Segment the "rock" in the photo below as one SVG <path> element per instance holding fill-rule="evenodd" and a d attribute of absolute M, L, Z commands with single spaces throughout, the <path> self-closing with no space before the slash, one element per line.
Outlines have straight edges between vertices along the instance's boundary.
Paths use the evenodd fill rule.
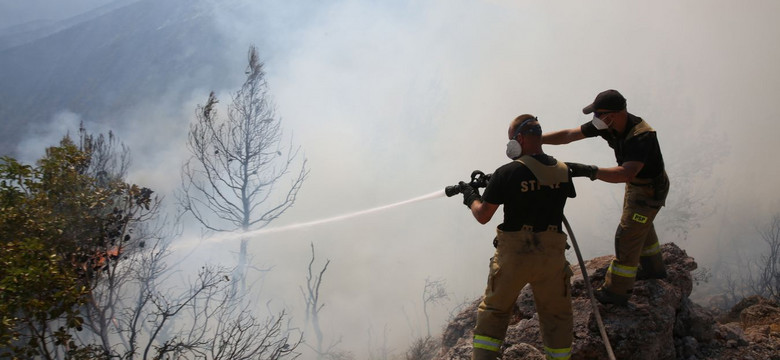
<path fill-rule="evenodd" d="M 518 343 L 510 346 L 505 349 L 503 358 L 507 359 L 511 358 L 514 359 L 545 360 L 545 356 L 543 352 L 532 346 L 528 344 L 522 343 Z"/>
<path fill-rule="evenodd" d="M 716 330 L 716 335 L 719 339 L 729 341 L 734 341 L 735 343 L 738 341 L 744 341 L 744 332 L 739 323 L 735 323 L 720 324 Z"/>
<path fill-rule="evenodd" d="M 755 326 L 745 329 L 745 340 L 751 343 L 761 343 L 767 341 L 771 333 L 771 328 L 767 325 L 758 325 L 760 326 Z"/>
<path fill-rule="evenodd" d="M 739 315 L 741 323 L 745 327 L 749 327 L 759 325 L 768 325 L 780 322 L 780 308 L 767 303 L 758 303 L 745 309 Z"/>
<path fill-rule="evenodd" d="M 741 315 L 743 311 L 755 305 L 767 305 L 771 307 L 778 308 L 780 306 L 777 302 L 766 299 L 760 296 L 754 295 L 755 296 L 750 296 L 743 299 L 733 306 L 730 311 L 719 318 L 718 321 L 722 323 L 726 323 L 733 322 L 741 320 Z"/>
<path fill-rule="evenodd" d="M 715 331 L 713 327 L 715 320 L 715 315 L 710 311 L 699 305 L 694 303 L 690 299 L 685 298 L 677 315 L 674 330 L 674 334 L 675 338 L 681 338 L 691 336 L 699 342 L 707 343 L 713 340 L 715 336 Z"/>
<path fill-rule="evenodd" d="M 668 275 L 666 279 L 637 281 L 627 307 L 597 304 L 616 358 L 623 360 L 684 360 L 763 359 L 780 360 L 780 307 L 775 302 L 759 297 L 746 298 L 725 315 L 703 307 L 689 300 L 693 285 L 692 271 L 696 269 L 696 262 L 674 243 L 661 245 Z M 526 287 L 518 297 L 504 343 L 502 360 L 529 359 L 543 359 L 543 348 L 530 287 Z M 573 266 L 572 293 L 574 316 L 574 338 L 572 360 L 608 359 L 579 265 Z M 477 299 L 445 328 L 442 340 L 443 346 L 435 360 L 470 359 L 473 331 L 476 321 L 476 309 L 481 299 Z M 601 285 L 612 256 L 602 256 L 587 261 L 585 265 L 591 285 L 595 288 Z"/>
<path fill-rule="evenodd" d="M 455 347 L 464 337 L 467 333 L 469 341 L 473 335 L 472 332 L 476 324 L 476 320 L 477 314 L 476 310 L 481 300 L 481 298 L 472 302 L 470 306 L 468 306 L 452 320 L 443 333 L 442 338 L 442 344 L 444 348 Z"/>
<path fill-rule="evenodd" d="M 688 358 L 695 356 L 698 351 L 699 346 L 698 342 L 695 337 L 690 336 L 686 336 L 682 341 L 680 352 L 683 357 Z"/>

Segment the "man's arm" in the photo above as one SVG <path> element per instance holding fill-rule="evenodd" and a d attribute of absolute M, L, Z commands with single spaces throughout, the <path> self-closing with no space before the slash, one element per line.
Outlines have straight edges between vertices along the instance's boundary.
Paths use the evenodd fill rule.
<path fill-rule="evenodd" d="M 644 166 L 644 162 L 634 161 L 628 161 L 619 166 L 607 168 L 598 168 L 596 175 L 596 178 L 603 181 L 613 183 L 626 183 L 632 181 L 634 178 Z"/>
<path fill-rule="evenodd" d="M 567 129 L 544 133 L 542 136 L 542 143 L 554 145 L 567 144 L 574 141 L 580 140 L 586 138 L 582 132 L 581 128 L 577 128 Z"/>
<path fill-rule="evenodd" d="M 496 211 L 498 209 L 499 205 L 481 201 L 482 200 L 476 200 L 471 203 L 470 209 L 473 215 L 477 221 L 481 224 L 485 224 L 490 221 L 492 217 Z"/>

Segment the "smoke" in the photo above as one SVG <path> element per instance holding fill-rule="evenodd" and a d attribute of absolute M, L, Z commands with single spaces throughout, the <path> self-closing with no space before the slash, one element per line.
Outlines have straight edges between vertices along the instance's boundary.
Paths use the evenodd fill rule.
<path fill-rule="evenodd" d="M 489 173 L 507 161 L 504 155 L 507 125 L 515 116 L 527 112 L 538 116 L 545 131 L 576 127 L 589 119 L 580 112 L 602 89 L 617 88 L 628 100 L 628 111 L 647 120 L 657 130 L 673 189 L 655 224 L 662 242 L 675 241 L 703 266 L 713 266 L 734 247 L 733 239 L 747 239 L 740 246 L 758 245 L 755 226 L 780 211 L 776 163 L 780 85 L 780 47 L 775 39 L 780 27 L 774 18 L 780 3 L 769 1 L 667 1 L 639 3 L 610 0 L 583 2 L 437 0 L 425 2 L 300 1 L 282 2 L 233 0 L 216 3 L 219 21 L 235 54 L 234 74 L 242 75 L 248 46 L 256 43 L 266 64 L 269 83 L 285 133 L 303 148 L 312 170 L 295 203 L 272 227 L 283 227 L 399 202 L 466 179 L 475 168 Z M 270 298 L 272 307 L 287 307 L 300 322 L 304 306 L 299 287 L 304 285 L 311 244 L 315 245 L 317 267 L 331 260 L 321 288 L 322 320 L 326 341 L 342 339 L 340 347 L 364 358 L 381 340 L 386 326 L 388 343 L 395 353 L 402 353 L 412 337 L 423 334 L 422 293 L 426 278 L 446 278 L 452 302 L 433 308 L 432 324 L 441 327 L 458 300 L 477 298 L 484 289 L 495 226 L 501 222 L 500 212 L 486 225 L 478 225 L 457 198 L 436 198 L 341 221 L 259 236 L 249 245 L 256 266 L 274 269 L 255 283 L 259 304 Z M 185 156 L 186 123 L 211 89 L 195 89 L 190 103 L 139 110 L 137 121 L 158 126 L 129 126 L 119 134 L 133 150 L 136 168 L 130 179 L 169 195 L 178 185 L 178 169 Z M 577 179 L 577 198 L 571 199 L 565 211 L 586 258 L 612 253 L 614 232 L 622 206 L 623 186 Z M 600 139 L 588 139 L 564 146 L 545 146 L 545 151 L 558 159 L 607 166 L 615 164 L 611 149 Z M 226 241 L 215 247 L 205 241 L 194 258 L 229 262 L 239 245 Z M 215 89 L 223 100 L 241 84 L 231 89 Z"/>
<path fill-rule="evenodd" d="M 64 2 L 45 0 L 29 0 L 25 1 L 5 0 L 0 0 L 0 6 L 3 10 L 0 14 L 0 30 L 16 25 L 38 20 L 60 20 L 80 14 L 102 5 L 110 3 L 115 0 L 75 0 Z"/>
<path fill-rule="evenodd" d="M 617 88 L 628 98 L 629 111 L 646 119 L 657 130 L 673 185 L 668 207 L 662 211 L 657 226 L 663 242 L 676 241 L 705 266 L 721 256 L 712 249 L 727 249 L 740 224 L 779 211 L 773 178 L 779 170 L 770 165 L 778 127 L 774 119 L 780 74 L 773 70 L 780 54 L 771 36 L 779 30 L 770 15 L 779 5 L 772 3 L 691 2 L 633 3 L 610 1 L 582 3 L 449 1 L 385 3 L 332 2 L 312 12 L 281 9 L 282 18 L 296 18 L 290 27 L 273 21 L 277 9 L 265 3 L 257 11 L 274 35 L 265 38 L 270 83 L 286 125 L 305 149 L 313 169 L 296 205 L 279 225 L 310 220 L 410 198 L 433 186 L 443 186 L 465 179 L 474 168 L 490 172 L 506 161 L 503 152 L 508 122 L 521 112 L 538 115 L 545 130 L 576 127 L 588 120 L 580 111 L 602 89 Z M 271 234 L 254 244 L 257 256 L 274 257 L 284 239 L 284 258 L 300 259 L 283 271 L 292 283 L 301 282 L 308 242 L 314 242 L 319 257 L 332 260 L 323 288 L 323 298 L 328 304 L 325 323 L 335 325 L 327 334 L 361 339 L 347 348 L 359 348 L 364 330 L 389 325 L 397 347 L 408 338 L 409 326 L 403 326 L 401 304 L 419 326 L 423 280 L 429 276 L 446 278 L 454 299 L 482 293 L 493 229 L 500 217 L 480 227 L 456 199 L 437 199 L 373 217 L 324 226 L 299 233 Z M 579 196 L 571 200 L 566 211 L 587 258 L 612 253 L 613 239 L 622 204 L 622 186 L 581 180 L 576 183 Z M 564 146 L 547 146 L 545 151 L 561 159 L 607 166 L 614 164 L 612 152 L 602 140 L 592 139 Z M 442 325 L 447 313 L 442 309 L 435 322 Z"/>
<path fill-rule="evenodd" d="M 96 122 L 83 119 L 80 115 L 67 110 L 63 110 L 55 114 L 49 123 L 41 127 L 19 135 L 20 142 L 17 145 L 18 160 L 31 164 L 45 155 L 45 151 L 47 147 L 58 145 L 65 135 L 69 136 L 72 140 L 77 141 L 79 136 L 78 132 L 81 125 L 96 133 L 106 133 L 111 130 L 105 126 Z"/>
<path fill-rule="evenodd" d="M 780 79 L 773 69 L 780 54 L 770 35 L 779 30 L 769 15 L 779 6 L 769 2 L 746 5 L 723 2 L 628 4 L 618 1 L 582 3 L 445 1 L 376 3 L 340 1 L 323 4 L 242 4 L 240 18 L 234 10 L 223 13 L 225 32 L 236 38 L 237 70 L 250 42 L 264 49 L 269 82 L 285 128 L 304 149 L 312 170 L 295 206 L 272 226 L 286 226 L 402 201 L 467 178 L 473 169 L 491 172 L 506 161 L 503 153 L 508 122 L 521 112 L 538 115 L 545 130 L 576 127 L 588 120 L 580 111 L 602 89 L 617 88 L 628 98 L 629 111 L 646 119 L 657 130 L 673 185 L 668 207 L 662 211 L 657 224 L 662 242 L 675 241 L 707 267 L 721 256 L 712 249 L 729 250 L 732 238 L 747 232 L 747 222 L 779 211 L 772 180 L 779 170 L 770 166 L 778 127 L 773 118 Z M 363 356 L 385 337 L 396 353 L 425 330 L 421 299 L 425 278 L 444 278 L 452 299 L 472 299 L 483 291 L 494 228 L 500 221 L 500 213 L 486 227 L 476 223 L 458 199 L 433 199 L 362 217 L 293 231 L 263 234 L 250 245 L 257 265 L 275 267 L 260 283 L 263 297 L 300 312 L 303 305 L 298 287 L 304 284 L 310 243 L 314 244 L 319 266 L 330 260 L 320 297 L 327 305 L 321 314 L 327 341 L 342 338 L 342 347 Z M 576 183 L 579 196 L 570 201 L 566 211 L 586 258 L 612 253 L 614 231 L 622 206 L 622 186 L 581 180 Z M 614 164 L 612 152 L 603 141 L 592 139 L 564 146 L 547 146 L 544 150 L 560 159 L 606 166 Z M 460 300 L 454 300 L 433 310 L 432 323 L 443 327 L 449 311 Z M 758 192 L 749 179 L 763 179 Z"/>

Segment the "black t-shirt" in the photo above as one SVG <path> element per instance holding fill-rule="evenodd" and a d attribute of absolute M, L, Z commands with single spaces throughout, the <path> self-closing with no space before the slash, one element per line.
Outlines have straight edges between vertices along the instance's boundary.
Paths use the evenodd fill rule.
<path fill-rule="evenodd" d="M 492 175 L 482 197 L 483 201 L 495 204 L 503 204 L 504 217 L 503 222 L 499 227 L 502 231 L 519 231 L 523 225 L 530 225 L 534 227 L 534 231 L 544 231 L 550 225 L 561 227 L 564 206 L 568 197 L 575 197 L 576 195 L 571 178 L 566 182 L 551 186 L 541 186 L 532 171 L 521 162 L 513 161 L 498 168 Z M 542 154 L 532 156 L 537 160 L 546 165 L 555 165 L 558 161 L 550 156 Z"/>
<path fill-rule="evenodd" d="M 636 161 L 641 162 L 645 165 L 636 176 L 638 178 L 650 179 L 660 175 L 664 170 L 664 163 L 662 155 L 655 131 L 651 131 L 640 134 L 626 140 L 626 136 L 642 119 L 631 114 L 628 114 L 628 119 L 624 133 L 620 135 L 616 134 L 612 129 L 599 130 L 590 122 L 581 125 L 580 129 L 585 137 L 592 137 L 599 136 L 606 140 L 609 145 L 614 151 L 618 166 L 628 161 Z"/>

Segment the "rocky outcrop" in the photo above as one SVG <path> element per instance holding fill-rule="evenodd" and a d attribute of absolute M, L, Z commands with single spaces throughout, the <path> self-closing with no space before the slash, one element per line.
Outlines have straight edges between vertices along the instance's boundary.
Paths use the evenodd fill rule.
<path fill-rule="evenodd" d="M 760 298 L 751 298 L 736 306 L 731 313 L 722 315 L 692 302 L 689 298 L 693 285 L 691 271 L 697 268 L 695 261 L 676 245 L 671 243 L 661 246 L 668 273 L 667 279 L 637 281 L 628 306 L 598 305 L 616 359 L 647 360 L 755 359 L 780 359 L 780 308 L 776 303 Z M 503 349 L 503 360 L 526 359 L 544 359 L 538 321 L 530 287 L 525 287 L 518 298 Z M 607 353 L 599 331 L 579 266 L 573 265 L 572 287 L 574 318 L 574 338 L 572 359 L 607 359 Z M 472 331 L 476 321 L 477 299 L 448 325 L 442 337 L 442 349 L 435 359 L 443 360 L 470 359 Z M 591 285 L 594 289 L 601 284 L 612 256 L 603 256 L 585 262 Z"/>

